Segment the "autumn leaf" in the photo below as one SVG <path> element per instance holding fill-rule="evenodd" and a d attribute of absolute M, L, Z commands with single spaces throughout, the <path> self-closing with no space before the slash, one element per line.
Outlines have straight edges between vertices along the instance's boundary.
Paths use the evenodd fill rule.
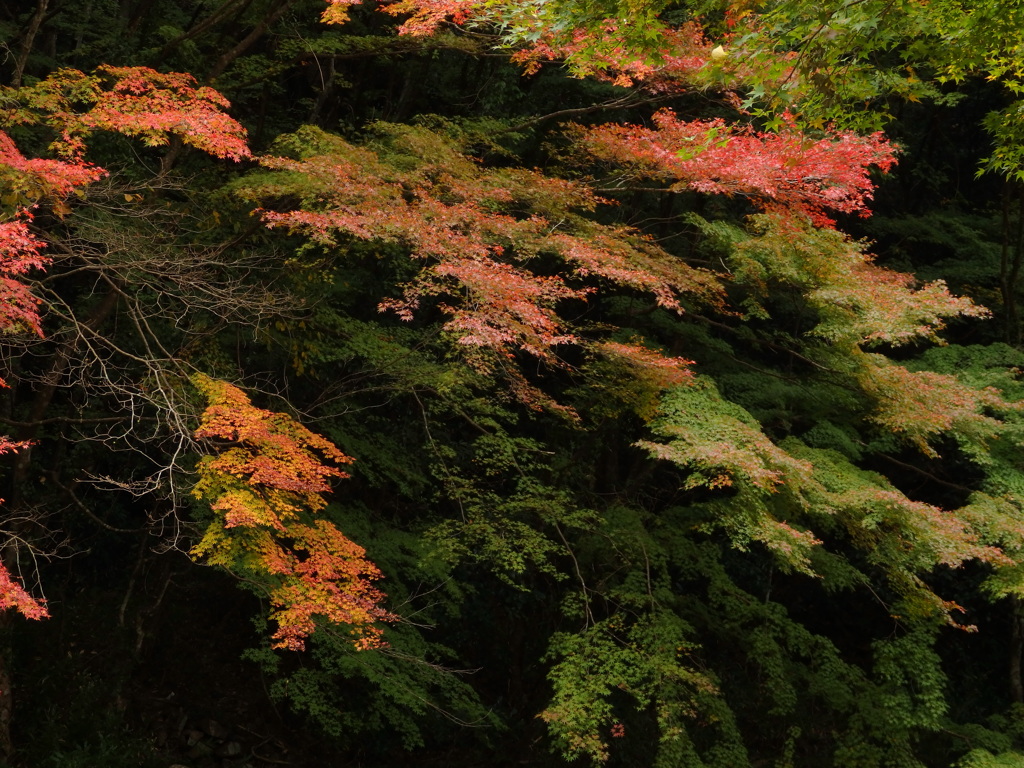
<path fill-rule="evenodd" d="M 192 380 L 208 404 L 195 435 L 211 446 L 211 453 L 200 459 L 193 496 L 209 503 L 215 515 L 191 555 L 264 585 L 278 629 L 274 634 L 275 646 L 299 651 L 316 628 L 316 617 L 348 627 L 354 646 L 360 649 L 379 647 L 382 630 L 377 624 L 397 618 L 379 606 L 385 595 L 371 583 L 382 575 L 365 557 L 365 550 L 350 540 L 327 519 L 315 517 L 327 504 L 322 495 L 330 491 L 330 479 L 348 477 L 337 465 L 353 461 L 328 441 L 286 416 L 254 407 L 247 396 L 231 384 L 198 375 Z"/>

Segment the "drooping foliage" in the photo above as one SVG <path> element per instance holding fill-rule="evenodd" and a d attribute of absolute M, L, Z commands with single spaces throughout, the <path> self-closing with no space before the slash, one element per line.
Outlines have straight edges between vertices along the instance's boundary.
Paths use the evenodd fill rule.
<path fill-rule="evenodd" d="M 288 415 L 255 408 L 244 394 L 230 384 L 198 375 L 194 382 L 208 402 L 195 437 L 222 441 L 226 447 L 215 455 L 205 457 L 198 463 L 198 480 L 191 493 L 198 499 L 209 502 L 215 516 L 191 554 L 244 576 L 248 580 L 271 578 L 268 594 L 273 609 L 269 617 L 277 622 L 275 646 L 296 650 L 303 649 L 305 639 L 314 632 L 316 616 L 337 624 L 350 625 L 355 645 L 364 649 L 378 646 L 381 630 L 374 623 L 392 617 L 377 605 L 384 596 L 370 582 L 382 574 L 364 558 L 365 550 L 344 536 L 330 521 L 315 518 L 327 503 L 322 495 L 330 490 L 329 479 L 348 477 L 341 469 L 321 462 L 325 459 L 335 465 L 352 461 L 331 444 L 293 421 Z"/>

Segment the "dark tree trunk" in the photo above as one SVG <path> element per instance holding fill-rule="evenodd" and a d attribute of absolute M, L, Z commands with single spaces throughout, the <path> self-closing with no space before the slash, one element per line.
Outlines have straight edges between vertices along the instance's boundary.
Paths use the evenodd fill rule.
<path fill-rule="evenodd" d="M 1012 700 L 1016 703 L 1024 703 L 1024 684 L 1021 673 L 1022 653 L 1024 649 L 1024 612 L 1020 598 L 1014 597 L 1011 600 L 1011 639 L 1009 671 L 1010 684 Z"/>

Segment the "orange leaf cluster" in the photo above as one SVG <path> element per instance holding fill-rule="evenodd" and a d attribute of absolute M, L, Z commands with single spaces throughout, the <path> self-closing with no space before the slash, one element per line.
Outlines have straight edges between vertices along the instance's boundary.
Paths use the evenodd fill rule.
<path fill-rule="evenodd" d="M 432 34 L 448 20 L 457 25 L 466 22 L 483 12 L 489 4 L 486 0 L 396 0 L 383 5 L 382 10 L 392 15 L 398 16 L 405 15 L 409 16 L 399 28 L 399 34 L 422 36 Z"/>
<path fill-rule="evenodd" d="M 59 137 L 50 147 L 66 158 L 79 161 L 85 149 L 85 139 L 92 131 L 105 130 L 139 138 L 149 146 L 166 144 L 169 136 L 175 135 L 184 142 L 216 157 L 239 160 L 249 157 L 245 129 L 225 113 L 230 103 L 220 94 L 210 87 L 197 87 L 193 76 L 181 73 L 161 73 L 146 67 L 121 67 L 101 66 L 91 75 L 72 69 L 58 70 L 37 84 L 6 92 L 17 106 L 0 111 L 7 124 L 45 124 L 56 130 Z"/>
<path fill-rule="evenodd" d="M 352 460 L 324 438 L 306 429 L 288 416 L 254 407 L 248 397 L 233 385 L 199 375 L 193 381 L 209 403 L 195 436 L 214 441 L 220 451 L 200 460 L 194 496 L 209 502 L 216 515 L 192 555 L 265 584 L 278 628 L 274 635 L 276 647 L 300 650 L 315 629 L 315 617 L 349 626 L 356 648 L 378 647 L 382 630 L 374 623 L 395 619 L 378 605 L 385 595 L 370 582 L 382 576 L 374 564 L 365 559 L 365 550 L 344 536 L 329 520 L 312 518 L 327 505 L 322 494 L 330 490 L 329 480 L 348 476 L 336 466 Z"/>

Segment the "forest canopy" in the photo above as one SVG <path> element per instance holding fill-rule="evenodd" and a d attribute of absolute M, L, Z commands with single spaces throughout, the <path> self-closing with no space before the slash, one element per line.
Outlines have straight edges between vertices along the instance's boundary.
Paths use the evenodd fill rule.
<path fill-rule="evenodd" d="M 1024 18 L 1012 3 L 899 0 L 666 2 L 662 0 L 223 0 L 41 0 L 0 12 L 7 53 L 0 88 L 0 319 L 3 336 L 0 448 L 7 470 L 0 513 L 0 766 L 578 765 L 674 768 L 1024 766 L 1024 328 L 1019 310 L 1024 252 Z"/>

